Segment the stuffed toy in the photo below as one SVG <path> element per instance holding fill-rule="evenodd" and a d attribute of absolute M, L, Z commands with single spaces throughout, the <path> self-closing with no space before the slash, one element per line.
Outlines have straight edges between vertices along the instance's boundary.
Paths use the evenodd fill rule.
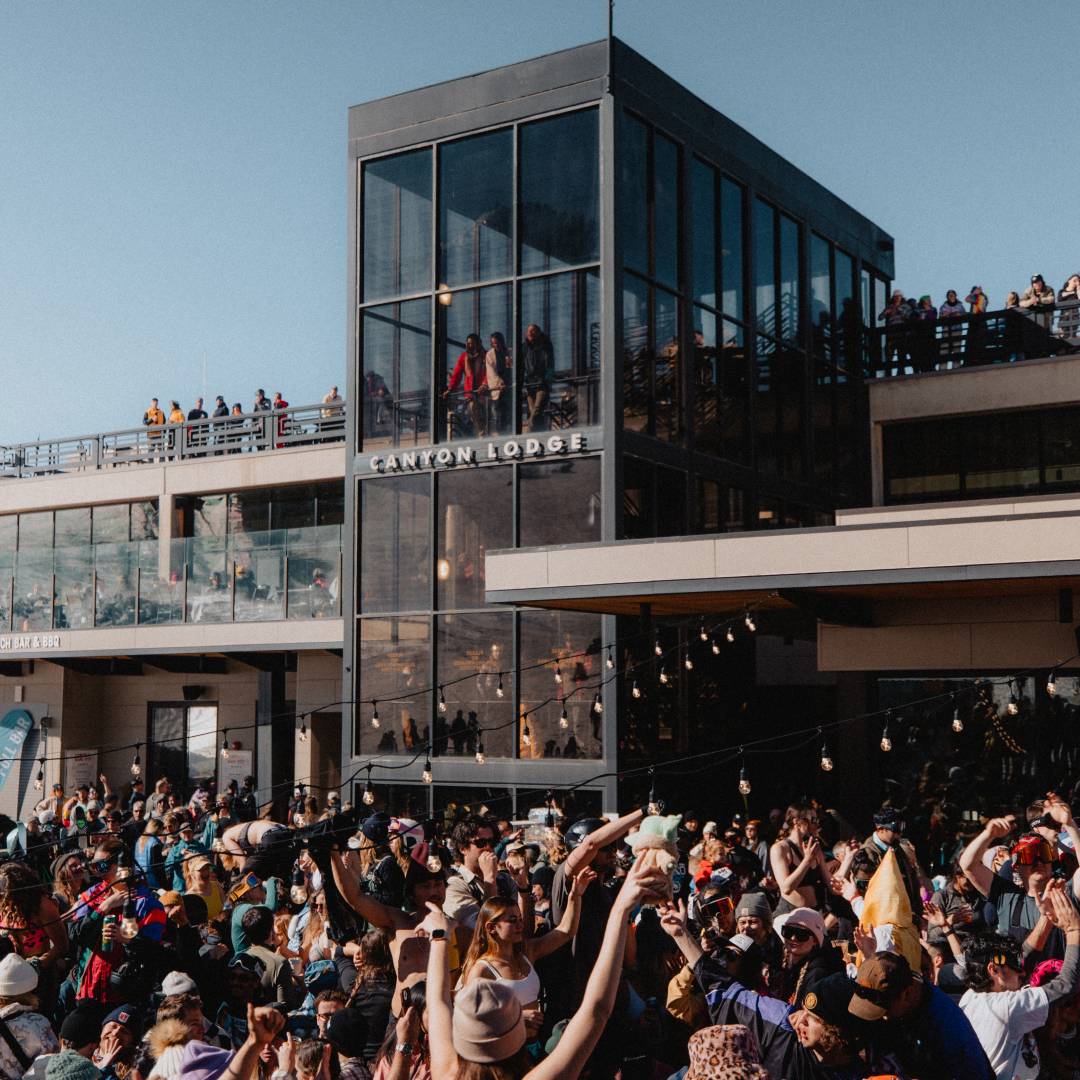
<path fill-rule="evenodd" d="M 645 868 L 657 868 L 667 877 L 666 896 L 668 900 L 672 899 L 672 874 L 678 859 L 677 838 L 679 825 L 682 819 L 682 814 L 664 816 L 652 815 L 643 819 L 637 832 L 630 835 L 626 841 L 636 856 L 641 855 Z"/>

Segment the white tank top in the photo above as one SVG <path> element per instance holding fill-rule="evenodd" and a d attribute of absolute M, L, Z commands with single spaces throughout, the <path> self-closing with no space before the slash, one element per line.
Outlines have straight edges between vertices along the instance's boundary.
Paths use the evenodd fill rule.
<path fill-rule="evenodd" d="M 488 960 L 482 961 L 491 975 L 494 981 L 510 988 L 523 1008 L 536 1002 L 539 998 L 541 987 L 540 978 L 529 960 L 525 958 L 528 965 L 528 974 L 520 979 L 513 979 L 502 977 Z"/>

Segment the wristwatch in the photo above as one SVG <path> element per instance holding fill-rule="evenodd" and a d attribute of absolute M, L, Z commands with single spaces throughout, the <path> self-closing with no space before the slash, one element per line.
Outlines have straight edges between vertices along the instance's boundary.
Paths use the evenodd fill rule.
<path fill-rule="evenodd" d="M 407 1056 L 411 1056 L 413 1048 L 412 1044 L 408 1042 L 402 1042 L 395 1045 L 395 1053 Z"/>
<path fill-rule="evenodd" d="M 438 928 L 430 931 L 430 940 L 435 941 L 441 941 L 447 939 L 447 933 L 445 929 Z"/>

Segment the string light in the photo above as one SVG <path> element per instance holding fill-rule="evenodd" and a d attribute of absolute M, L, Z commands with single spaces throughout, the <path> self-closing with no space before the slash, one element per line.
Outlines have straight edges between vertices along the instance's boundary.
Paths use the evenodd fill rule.
<path fill-rule="evenodd" d="M 554 670 L 554 680 L 556 684 L 560 684 L 563 682 L 563 678 L 560 666 L 558 662 L 556 662 Z"/>
<path fill-rule="evenodd" d="M 522 736 L 522 742 L 525 747 L 531 747 L 531 733 L 527 722 L 523 725 Z"/>
<path fill-rule="evenodd" d="M 735 639 L 734 629 L 729 625 L 727 629 L 726 628 L 725 638 L 728 643 L 734 643 Z"/>
<path fill-rule="evenodd" d="M 606 665 L 608 670 L 613 670 L 615 667 L 615 660 L 613 654 L 612 648 L 610 645 L 607 650 Z"/>
<path fill-rule="evenodd" d="M 720 645 L 714 638 L 711 642 L 711 648 L 714 655 L 719 655 L 720 651 Z"/>
<path fill-rule="evenodd" d="M 752 633 L 756 632 L 756 624 L 753 619 L 751 613 L 747 610 L 744 620 L 747 630 Z"/>
<path fill-rule="evenodd" d="M 663 808 L 657 798 L 655 786 L 655 773 L 651 768 L 649 771 L 650 782 L 650 786 L 647 805 L 647 811 L 649 815 L 656 816 L 661 814 Z"/>
<path fill-rule="evenodd" d="M 891 711 L 886 713 L 880 745 L 881 750 L 886 753 L 892 751 L 892 742 L 889 736 L 889 721 L 891 717 Z"/>
<path fill-rule="evenodd" d="M 707 630 L 706 630 L 704 621 L 702 621 L 700 626 L 699 635 L 701 641 L 706 642 L 709 636 Z"/>
<path fill-rule="evenodd" d="M 223 760 L 227 760 L 229 757 L 229 747 L 228 732 L 226 728 L 223 736 L 223 740 L 220 753 Z M 302 726 L 301 733 L 301 741 L 306 741 L 306 728 Z"/>
<path fill-rule="evenodd" d="M 687 671 L 692 671 L 694 667 L 693 661 L 690 655 L 688 653 L 684 661 L 684 666 Z"/>
<path fill-rule="evenodd" d="M 134 756 L 130 768 L 132 778 L 137 779 L 141 777 L 142 768 L 140 754 L 140 744 L 136 744 Z"/>
<path fill-rule="evenodd" d="M 41 758 L 39 761 L 39 769 L 36 775 L 33 785 L 35 791 L 39 791 L 43 790 L 44 784 L 44 772 L 45 758 Z"/>
<path fill-rule="evenodd" d="M 820 763 L 821 770 L 825 772 L 831 772 L 835 767 L 828 748 L 827 740 L 824 736 L 822 728 L 818 727 L 818 734 L 822 736 L 822 743 Z"/>
<path fill-rule="evenodd" d="M 597 715 L 601 715 L 603 712 L 603 705 L 602 696 L 599 688 L 594 695 L 592 710 Z"/>
<path fill-rule="evenodd" d="M 954 733 L 962 733 L 964 729 L 964 723 L 960 716 L 960 712 L 959 707 L 955 708 L 951 726 Z"/>
<path fill-rule="evenodd" d="M 445 714 L 447 711 L 447 703 L 445 697 L 443 685 L 439 685 L 439 699 L 438 706 L 439 712 Z"/>
<path fill-rule="evenodd" d="M 569 720 L 566 707 L 564 703 L 561 712 L 559 722 L 561 729 L 565 730 L 569 728 Z"/>
<path fill-rule="evenodd" d="M 740 769 L 738 789 L 740 794 L 745 797 L 751 793 L 751 784 L 749 778 L 747 766 L 744 762 Z"/>
<path fill-rule="evenodd" d="M 486 758 L 484 750 L 484 746 L 482 738 L 478 741 L 475 759 L 477 764 L 482 766 L 486 764 Z"/>
<path fill-rule="evenodd" d="M 1055 697 L 1057 693 L 1056 676 L 1056 672 L 1052 669 L 1048 676 L 1046 687 L 1047 694 L 1051 697 Z"/>
<path fill-rule="evenodd" d="M 377 701 L 372 701 L 373 709 L 371 720 L 371 724 L 373 728 L 377 729 L 381 726 L 381 722 L 377 706 Z"/>
<path fill-rule="evenodd" d="M 637 681 L 635 680 L 632 686 L 631 694 L 634 699 L 640 699 L 642 696 L 642 692 Z"/>
<path fill-rule="evenodd" d="M 422 782 L 429 785 L 433 783 L 433 777 L 430 757 L 426 757 L 422 775 Z"/>
<path fill-rule="evenodd" d="M 362 801 L 365 806 L 372 806 L 375 802 L 375 794 L 371 779 L 372 766 L 369 764 L 367 767 L 367 777 L 364 791 L 362 797 Z"/>
<path fill-rule="evenodd" d="M 660 683 L 665 685 L 669 683 L 669 677 L 664 666 L 661 666 L 658 677 Z"/>
<path fill-rule="evenodd" d="M 654 652 L 656 656 L 661 656 L 663 653 L 663 648 L 659 637 L 657 637 L 654 644 Z"/>
<path fill-rule="evenodd" d="M 505 694 L 502 677 L 502 673 L 500 671 L 496 691 L 496 698 L 503 699 Z"/>
<path fill-rule="evenodd" d="M 302 743 L 306 743 L 308 738 L 306 720 L 302 720 L 301 727 L 299 733 L 299 741 Z"/>

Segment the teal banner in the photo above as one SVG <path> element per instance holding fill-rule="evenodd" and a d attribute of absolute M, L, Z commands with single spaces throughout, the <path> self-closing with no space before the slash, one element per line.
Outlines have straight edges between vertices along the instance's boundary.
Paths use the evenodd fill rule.
<path fill-rule="evenodd" d="M 7 781 L 13 767 L 20 758 L 24 742 L 33 725 L 33 718 L 26 709 L 12 709 L 5 714 L 0 722 L 0 790 L 2 790 Z"/>

